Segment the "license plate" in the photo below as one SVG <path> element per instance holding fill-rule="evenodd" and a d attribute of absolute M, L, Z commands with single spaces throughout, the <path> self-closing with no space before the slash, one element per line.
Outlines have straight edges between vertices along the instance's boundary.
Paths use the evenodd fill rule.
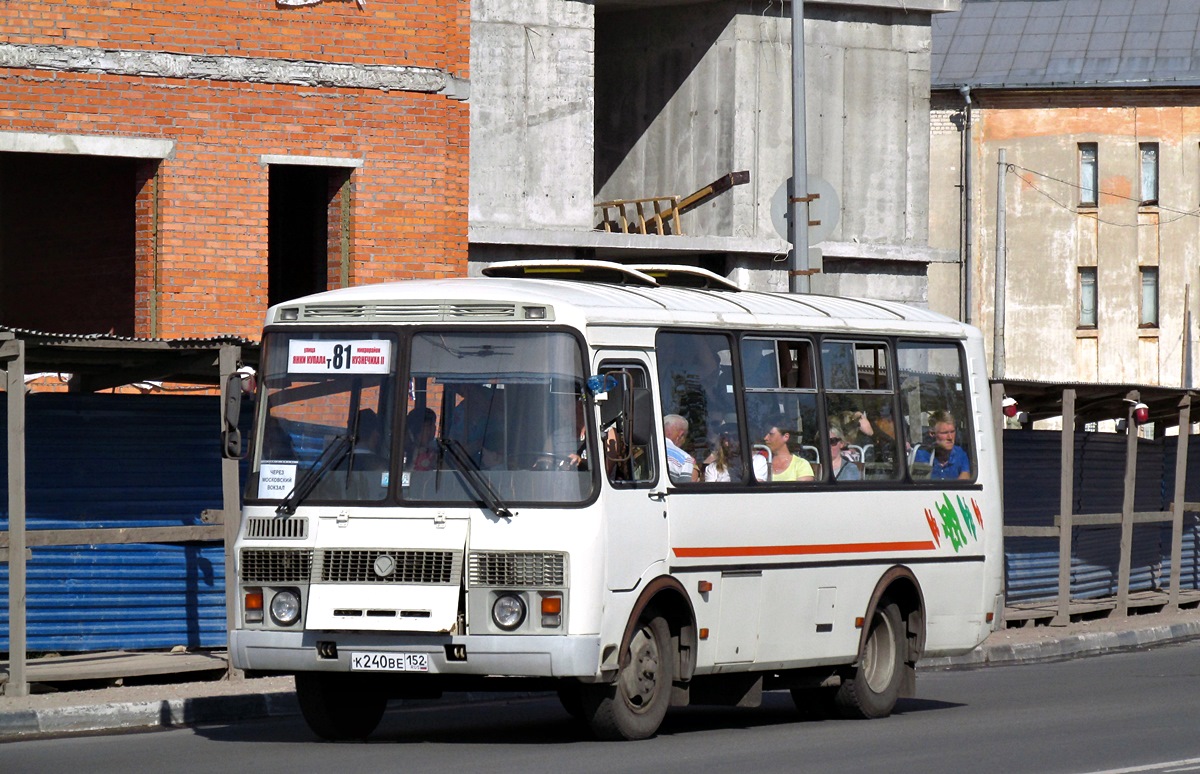
<path fill-rule="evenodd" d="M 428 654 L 422 653 L 390 653 L 368 652 L 352 652 L 351 657 L 351 671 L 421 672 L 429 672 L 429 661 Z"/>

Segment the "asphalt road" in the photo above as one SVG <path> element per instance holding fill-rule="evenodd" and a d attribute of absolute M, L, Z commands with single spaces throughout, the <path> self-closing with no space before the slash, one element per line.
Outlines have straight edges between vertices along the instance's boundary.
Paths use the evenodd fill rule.
<path fill-rule="evenodd" d="M 637 743 L 594 743 L 550 697 L 392 710 L 368 743 L 334 744 L 317 742 L 298 717 L 132 734 L 18 741 L 0 744 L 0 771 L 10 773 L 64 771 L 108 772 L 288 772 L 396 771 L 581 772 L 795 772 L 1036 772 L 1040 774 L 1200 770 L 1200 641 L 1147 650 L 1054 663 L 920 674 L 919 698 L 902 701 L 895 716 L 881 721 L 800 720 L 786 694 L 771 694 L 759 709 L 691 708 L 672 711 L 657 738 Z"/>

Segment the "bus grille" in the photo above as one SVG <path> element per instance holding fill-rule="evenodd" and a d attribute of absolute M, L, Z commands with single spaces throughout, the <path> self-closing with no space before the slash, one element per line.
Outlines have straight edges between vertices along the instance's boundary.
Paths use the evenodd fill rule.
<path fill-rule="evenodd" d="M 566 585 L 566 556 L 561 553 L 517 552 L 475 552 L 470 555 L 469 566 L 469 579 L 472 586 L 487 587 L 561 587 Z"/>
<path fill-rule="evenodd" d="M 257 539 L 306 539 L 308 532 L 308 520 L 303 517 L 292 516 L 287 518 L 274 517 L 270 518 L 251 518 L 247 520 L 246 537 Z"/>
<path fill-rule="evenodd" d="M 310 581 L 313 556 L 312 549 L 243 549 L 241 553 L 241 578 L 243 582 L 260 583 L 301 583 Z"/>
<path fill-rule="evenodd" d="M 462 567 L 462 551 L 430 551 L 383 549 L 329 549 L 321 552 L 321 567 L 319 575 L 322 582 L 339 583 L 388 583 L 454 585 L 461 581 Z"/>

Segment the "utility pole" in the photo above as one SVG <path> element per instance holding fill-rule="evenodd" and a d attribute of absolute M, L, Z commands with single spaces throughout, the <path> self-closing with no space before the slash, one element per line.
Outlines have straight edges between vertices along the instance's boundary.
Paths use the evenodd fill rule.
<path fill-rule="evenodd" d="M 791 293 L 807 293 L 810 289 L 810 268 L 808 251 L 809 199 L 807 188 L 805 85 L 804 5 L 803 0 L 791 0 L 792 72 L 792 145 L 793 155 L 792 186 L 788 193 L 789 235 L 792 251 L 789 262 L 789 288 Z"/>
<path fill-rule="evenodd" d="M 1005 319 L 1006 249 L 1005 222 L 1006 210 L 1006 149 L 1000 147 L 998 158 L 996 235 L 995 266 L 995 310 L 993 356 L 993 379 L 1004 379 L 1005 365 L 1004 340 L 1005 330 Z"/>

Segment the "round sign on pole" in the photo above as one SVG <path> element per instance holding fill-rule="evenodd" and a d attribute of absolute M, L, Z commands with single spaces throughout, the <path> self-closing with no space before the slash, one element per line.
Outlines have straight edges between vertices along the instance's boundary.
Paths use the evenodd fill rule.
<path fill-rule="evenodd" d="M 810 224 L 808 234 L 810 246 L 826 240 L 832 233 L 840 218 L 840 201 L 833 187 L 822 179 L 809 176 L 807 194 L 816 198 L 809 202 L 809 216 Z M 789 239 L 788 220 L 790 212 L 787 199 L 790 178 L 781 184 L 772 197 L 770 208 L 772 222 L 777 232 L 785 239 Z"/>

